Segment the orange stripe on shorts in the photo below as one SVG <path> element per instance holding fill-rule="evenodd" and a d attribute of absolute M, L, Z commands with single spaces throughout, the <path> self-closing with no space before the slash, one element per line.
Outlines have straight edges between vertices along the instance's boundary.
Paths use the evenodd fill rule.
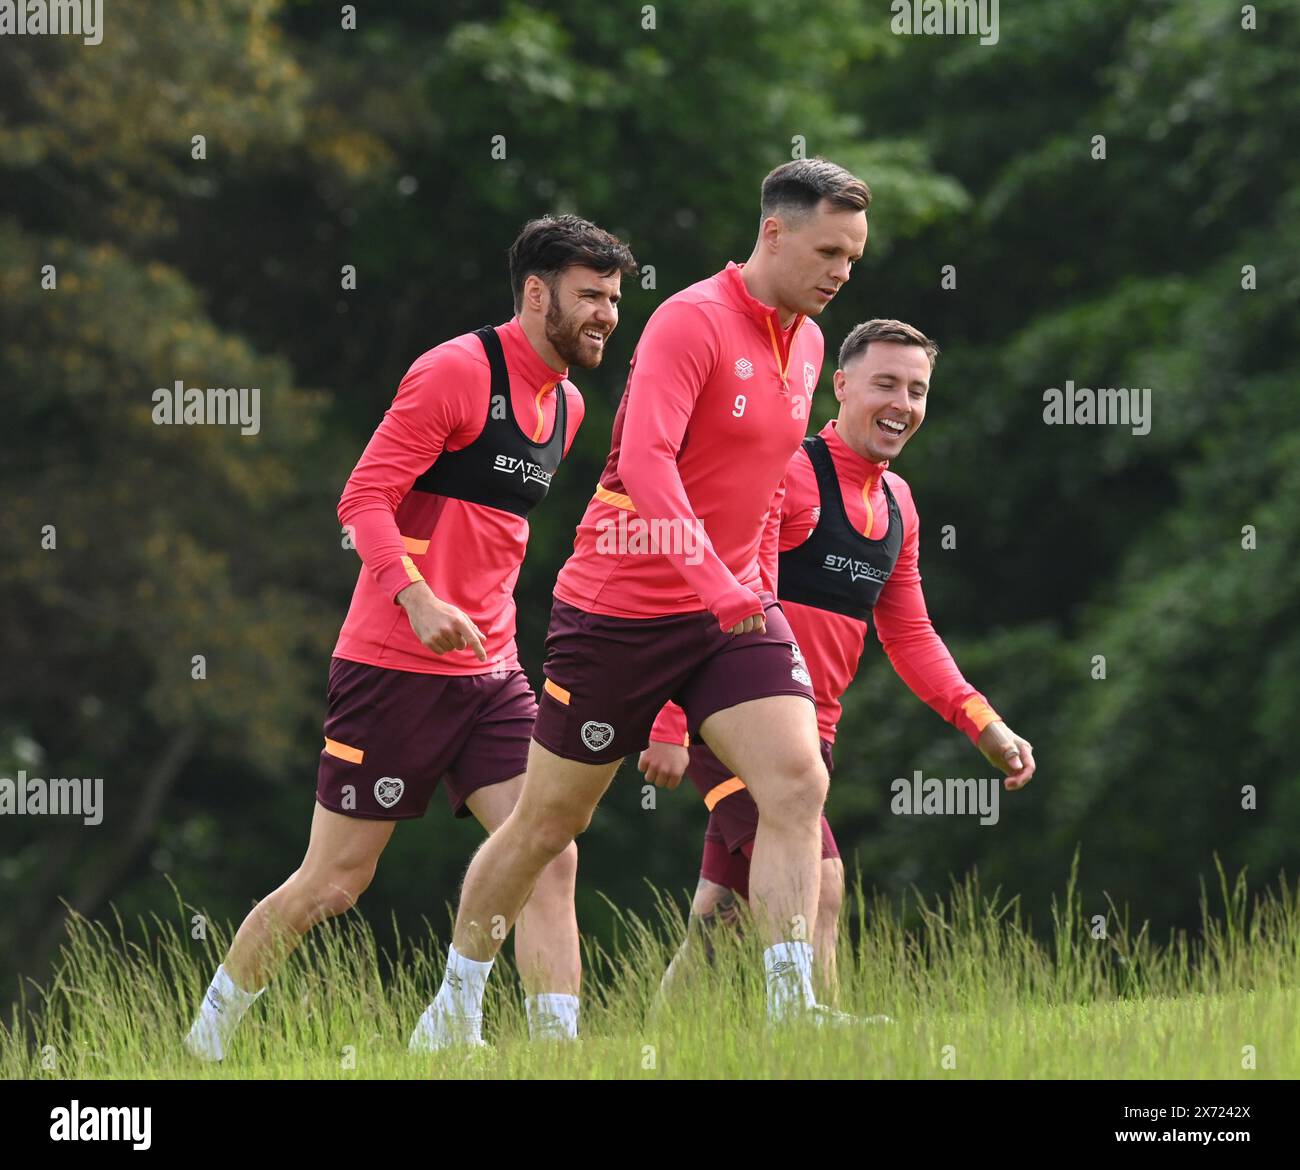
<path fill-rule="evenodd" d="M 737 791 L 744 789 L 746 785 L 738 776 L 733 776 L 713 787 L 704 797 L 706 808 L 711 812 L 721 800 Z"/>
<path fill-rule="evenodd" d="M 324 750 L 329 754 L 355 764 L 362 764 L 365 752 L 359 749 L 325 737 L 324 742 Z"/>
<path fill-rule="evenodd" d="M 547 678 L 544 683 L 543 690 L 564 705 L 570 705 L 571 693 L 567 690 L 559 686 Z"/>

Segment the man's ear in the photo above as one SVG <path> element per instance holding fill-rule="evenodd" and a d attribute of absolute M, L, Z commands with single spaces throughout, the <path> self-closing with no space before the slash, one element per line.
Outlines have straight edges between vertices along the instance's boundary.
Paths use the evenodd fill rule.
<path fill-rule="evenodd" d="M 523 290 L 523 305 L 544 315 L 547 308 L 549 291 L 545 282 L 536 274 L 531 274 L 526 278 Z"/>
<path fill-rule="evenodd" d="M 837 401 L 843 403 L 845 396 L 846 377 L 842 369 L 837 369 L 834 374 L 833 379 L 833 387 Z"/>
<path fill-rule="evenodd" d="M 775 250 L 779 243 L 783 228 L 782 224 L 778 216 L 773 215 L 765 218 L 760 229 L 760 239 L 769 250 Z"/>

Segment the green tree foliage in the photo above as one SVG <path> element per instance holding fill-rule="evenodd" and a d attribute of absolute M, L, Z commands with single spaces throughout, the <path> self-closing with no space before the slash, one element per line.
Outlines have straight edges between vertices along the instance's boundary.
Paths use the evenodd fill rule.
<path fill-rule="evenodd" d="M 226 836 L 246 820 L 229 776 L 277 777 L 301 768 L 305 726 L 316 715 L 334 614 L 321 586 L 348 563 L 329 509 L 342 465 L 322 435 L 324 396 L 299 390 L 288 363 L 217 325 L 200 288 L 158 257 L 188 200 L 209 198 L 219 153 L 239 160 L 303 133 L 305 95 L 294 59 L 284 54 L 265 4 L 223 13 L 218 5 L 188 5 L 179 24 L 155 21 L 144 9 L 114 13 L 102 54 L 63 43 L 6 43 L 7 84 L 18 92 L 0 131 L 0 156 L 8 176 L 0 232 L 0 386 L 13 440 L 4 458 L 1 579 L 5 593 L 2 757 L 5 775 L 102 777 L 102 825 L 61 818 L 7 818 L 3 883 L 11 892 L 0 938 L 6 959 L 21 968 L 44 957 L 61 932 L 59 897 L 90 914 L 125 892 L 200 806 Z M 235 426 L 155 426 L 153 391 L 186 386 L 258 388 L 261 428 L 247 437 Z M 190 132 L 208 134 L 208 162 L 190 160 Z M 182 61 L 176 82 L 157 80 L 159 61 Z"/>
<path fill-rule="evenodd" d="M 940 630 L 950 630 L 967 674 L 1036 746 L 1042 766 L 1032 803 L 1008 796 L 1001 830 L 896 823 L 878 789 L 892 775 L 971 775 L 983 762 L 904 697 L 896 680 L 870 678 L 846 711 L 850 758 L 867 788 L 837 783 L 831 803 L 860 842 L 866 871 L 894 886 L 967 862 L 1025 897 L 1041 917 L 1076 843 L 1083 843 L 1087 885 L 1096 899 L 1104 888 L 1164 924 L 1192 920 L 1196 876 L 1211 873 L 1213 852 L 1267 880 L 1296 859 L 1288 837 L 1300 790 L 1282 712 L 1294 704 L 1297 618 L 1295 451 L 1300 422 L 1295 399 L 1299 169 L 1283 144 L 1300 122 L 1296 86 L 1281 83 L 1300 36 L 1293 13 L 1269 12 L 1259 33 L 1241 29 L 1236 8 L 1192 1 L 1148 6 L 1066 4 L 1005 15 L 998 55 L 968 45 L 953 55 L 912 57 L 885 85 L 905 89 L 924 73 L 935 83 L 917 117 L 934 156 L 945 159 L 976 199 L 971 224 L 896 258 L 919 286 L 945 262 L 959 266 L 959 288 L 927 297 L 924 322 L 951 350 L 937 368 L 929 422 L 896 468 L 912 480 L 921 502 L 928 594 Z M 1069 379 L 1082 386 L 1151 386 L 1153 423 L 1147 436 L 1123 427 L 1044 427 L 1042 392 Z M 964 96 L 990 94 L 1009 85 L 1028 111 L 1022 130 L 972 152 L 961 143 L 1009 125 Z M 895 771 L 882 766 L 873 729 L 885 720 Z M 940 548 L 934 524 L 956 525 L 957 551 Z M 1092 135 L 1107 135 L 1107 159 L 1091 158 Z M 1257 809 L 1243 810 L 1243 785 L 1255 786 Z M 1106 679 L 1092 678 L 1093 656 L 1106 656 Z"/>
<path fill-rule="evenodd" d="M 830 809 L 844 853 L 881 889 L 934 888 L 973 864 L 1042 920 L 1081 842 L 1085 896 L 1110 892 L 1163 924 L 1195 921 L 1197 884 L 1217 852 L 1265 880 L 1297 859 L 1292 833 L 1300 789 L 1285 738 L 1297 691 L 1296 491 L 1297 110 L 1295 13 L 1260 5 L 1258 30 L 1242 29 L 1239 7 L 1205 0 L 1076 0 L 1001 7 L 1000 39 L 892 35 L 888 13 L 845 0 L 705 0 L 696 4 L 365 3 L 350 31 L 330 5 L 186 0 L 159 21 L 152 6 L 109 6 L 103 46 L 55 38 L 5 38 L 0 58 L 0 393 L 18 434 L 3 463 L 2 773 L 104 775 L 106 827 L 5 823 L 0 943 L 13 968 L 36 970 L 59 933 L 59 895 L 85 911 L 160 907 L 159 872 L 218 916 L 236 915 L 289 872 L 305 841 L 329 650 L 358 567 L 332 512 L 347 472 L 412 359 L 448 336 L 510 315 L 504 251 L 525 218 L 574 209 L 627 237 L 645 270 L 626 284 L 622 323 L 601 370 L 577 377 L 589 405 L 585 429 L 538 514 L 519 590 L 521 655 L 538 682 L 551 585 L 604 458 L 628 357 L 649 314 L 664 297 L 750 251 L 761 174 L 798 152 L 830 156 L 865 176 L 875 192 L 867 256 L 822 321 L 830 354 L 854 323 L 872 315 L 910 319 L 942 344 L 926 425 L 896 466 L 916 490 L 929 608 L 967 675 L 1038 749 L 1041 773 L 1027 792 L 1006 796 L 997 829 L 956 818 L 898 818 L 889 813 L 889 782 L 902 775 L 977 776 L 988 768 L 967 743 L 909 695 L 872 642 L 842 719 Z M 652 811 L 627 764 L 582 844 L 582 921 L 611 930 L 595 891 L 644 908 L 643 878 L 678 889 L 693 883 L 704 817 L 693 795 L 658 792 Z M 453 897 L 475 829 L 433 822 L 398 833 L 366 904 L 409 925 Z M 150 395 L 174 383 L 262 388 L 262 431 L 154 426 Z M 1152 387 L 1152 430 L 1043 424 L 1043 391 L 1065 384 Z M 815 425 L 832 410 L 829 363 L 815 405 Z M 207 680 L 191 678 L 191 655 L 206 655 Z M 1256 786 L 1258 809 L 1242 810 L 1242 784 Z M 40 548 L 44 524 L 57 526 L 57 550 Z"/>

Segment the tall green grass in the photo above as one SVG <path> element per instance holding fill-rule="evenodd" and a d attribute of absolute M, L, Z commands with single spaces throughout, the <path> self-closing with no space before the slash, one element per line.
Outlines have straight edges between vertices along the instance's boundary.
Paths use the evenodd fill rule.
<path fill-rule="evenodd" d="M 800 1027 L 772 1031 L 765 1025 L 760 946 L 752 932 L 722 940 L 712 967 L 701 967 L 667 1004 L 655 1001 L 660 979 L 686 928 L 679 902 L 661 893 L 649 918 L 618 912 L 611 946 L 586 945 L 581 1042 L 529 1044 L 518 975 L 505 955 L 496 965 L 485 1007 L 491 1051 L 411 1058 L 404 1047 L 410 1030 L 439 983 L 445 946 L 431 930 L 382 954 L 364 917 L 355 913 L 314 930 L 247 1015 L 224 1065 L 204 1065 L 190 1058 L 179 1042 L 231 937 L 228 928 L 191 938 L 192 909 L 177 896 L 177 919 L 99 923 L 74 916 L 52 977 L 44 986 L 27 982 L 0 1033 L 0 1074 L 6 1078 L 640 1077 L 1070 1077 L 1239 1078 L 1300 1076 L 1300 890 L 1285 881 L 1251 899 L 1243 875 L 1231 883 L 1220 868 L 1215 908 L 1203 886 L 1200 931 L 1158 943 L 1113 905 L 1100 925 L 1079 904 L 1076 862 L 1062 900 L 1054 900 L 1050 941 L 1038 940 L 1023 921 L 1017 901 L 984 892 L 974 874 L 953 883 L 946 898 L 909 897 L 897 905 L 856 885 L 849 895 L 840 954 L 841 1006 L 850 1012 L 890 1014 L 894 1024 L 821 1031 Z"/>

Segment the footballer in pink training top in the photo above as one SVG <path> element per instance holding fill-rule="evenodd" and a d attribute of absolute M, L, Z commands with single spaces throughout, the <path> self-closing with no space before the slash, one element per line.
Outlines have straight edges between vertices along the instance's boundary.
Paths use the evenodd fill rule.
<path fill-rule="evenodd" d="M 567 378 L 568 366 L 597 367 L 617 320 L 622 275 L 635 271 L 635 260 L 622 241 L 576 215 L 536 219 L 525 226 L 508 253 L 515 317 L 440 344 L 415 360 L 347 483 L 337 511 L 363 563 L 334 653 L 310 840 L 302 866 L 248 915 L 205 997 L 186 1044 L 200 1058 L 219 1061 L 240 1018 L 283 958 L 314 923 L 350 908 L 368 885 L 397 821 L 421 818 L 440 782 L 454 816 L 474 815 L 490 834 L 505 820 L 521 790 L 537 702 L 516 657 L 514 588 L 525 553 L 529 513 L 542 499 L 583 418 L 583 399 Z M 573 897 L 577 851 L 565 851 L 539 875 L 515 942 L 532 1034 L 576 1036 L 580 963 Z M 432 1014 L 426 1011 L 410 1040 L 412 1049 L 431 1048 Z"/>
<path fill-rule="evenodd" d="M 827 1020 L 812 987 L 813 954 L 805 932 L 816 916 L 820 867 L 819 818 L 828 780 L 819 750 L 812 686 L 793 652 L 795 641 L 785 617 L 760 579 L 758 554 L 777 488 L 804 435 L 823 356 L 823 338 L 813 320 L 838 293 L 865 247 L 870 193 L 863 181 L 824 159 L 803 159 L 777 167 L 762 183 L 758 236 L 750 257 L 670 297 L 655 310 L 638 343 L 612 434 L 610 455 L 556 584 L 538 718 L 523 793 L 513 813 L 477 853 L 466 876 L 444 983 L 438 994 L 449 1038 L 478 1043 L 482 992 L 503 932 L 513 921 L 538 874 L 583 831 L 624 755 L 643 748 L 658 710 L 671 698 L 684 708 L 689 728 L 746 780 L 760 810 L 750 885 L 769 944 L 764 955 L 770 1020 Z"/>
<path fill-rule="evenodd" d="M 919 570 L 919 518 L 908 484 L 889 467 L 924 420 L 937 346 L 916 328 L 898 321 L 877 319 L 858 325 L 842 343 L 834 385 L 841 412 L 815 436 L 806 439 L 791 461 L 779 499 L 779 539 L 765 545 L 764 581 L 778 596 L 795 635 L 815 693 L 822 753 L 830 770 L 843 695 L 857 671 L 870 618 L 893 668 L 917 696 L 971 740 L 991 763 L 1008 774 L 1003 783 L 1009 791 L 1024 787 L 1036 770 L 1031 745 L 1010 730 L 979 692 L 966 682 L 928 616 Z M 687 746 L 686 719 L 672 704 L 661 712 L 639 766 L 656 785 L 675 788 L 685 771 L 709 808 L 701 870 L 686 941 L 664 977 L 665 994 L 684 970 L 698 940 L 702 957 L 710 955 L 709 927 L 737 919 L 737 901 L 749 898 L 749 870 L 759 812 L 744 782 L 701 743 Z M 843 868 L 830 826 L 823 815 L 821 896 L 814 942 L 821 994 L 833 1004 L 838 996 L 835 961 L 838 919 L 843 893 Z"/>

